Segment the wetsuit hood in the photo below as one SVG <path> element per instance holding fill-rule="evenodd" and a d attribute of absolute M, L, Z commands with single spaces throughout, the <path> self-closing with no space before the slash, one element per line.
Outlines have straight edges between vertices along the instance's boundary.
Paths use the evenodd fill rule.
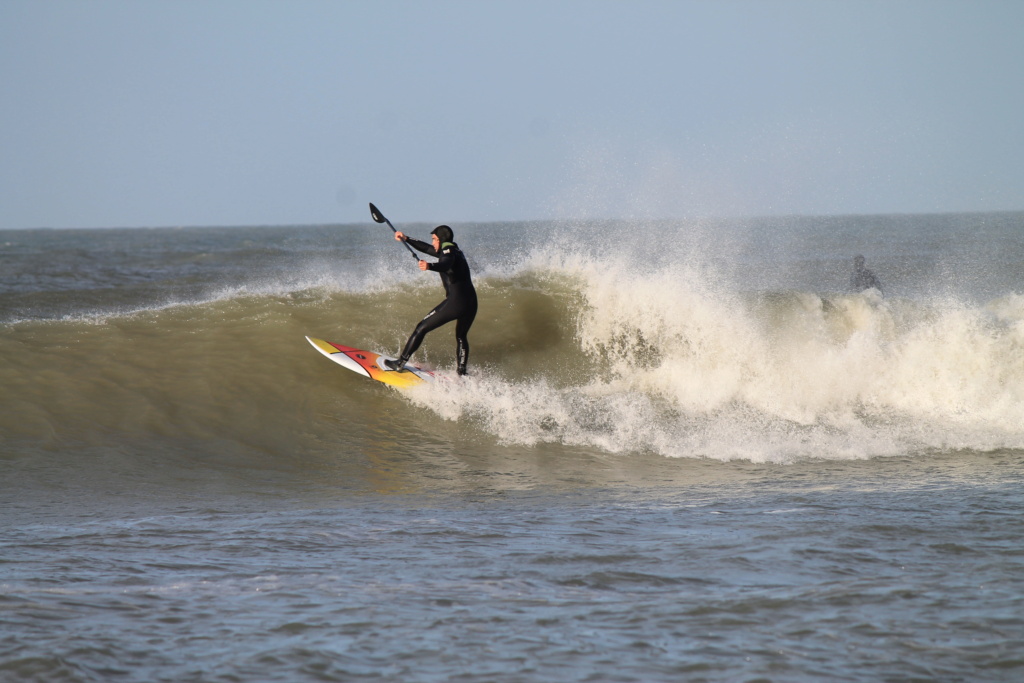
<path fill-rule="evenodd" d="M 430 232 L 432 235 L 436 235 L 442 243 L 449 242 L 453 242 L 454 234 L 451 228 L 446 225 L 440 225 Z"/>

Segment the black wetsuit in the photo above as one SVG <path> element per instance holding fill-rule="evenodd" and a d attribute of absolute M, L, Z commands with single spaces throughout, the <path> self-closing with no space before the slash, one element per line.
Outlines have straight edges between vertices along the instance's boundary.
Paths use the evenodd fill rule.
<path fill-rule="evenodd" d="M 457 374 L 465 374 L 469 355 L 468 332 L 476 316 L 478 305 L 477 297 L 466 258 L 457 245 L 451 242 L 444 242 L 438 254 L 433 245 L 408 237 L 406 242 L 423 253 L 439 258 L 436 263 L 428 263 L 428 269 L 439 273 L 441 280 L 446 292 L 446 298 L 421 320 L 406 343 L 401 358 L 406 362 L 420 346 L 426 334 L 449 322 L 456 321 L 457 363 Z"/>

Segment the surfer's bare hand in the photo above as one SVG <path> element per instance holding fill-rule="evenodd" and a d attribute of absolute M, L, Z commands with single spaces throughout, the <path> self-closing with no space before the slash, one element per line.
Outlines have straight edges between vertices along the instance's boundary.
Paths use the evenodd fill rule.
<path fill-rule="evenodd" d="M 395 239 L 399 241 L 405 241 L 406 237 L 403 232 L 399 231 L 395 231 Z"/>
<path fill-rule="evenodd" d="M 425 261 L 421 260 L 417 262 L 421 271 L 425 271 L 428 270 L 428 263 Z"/>

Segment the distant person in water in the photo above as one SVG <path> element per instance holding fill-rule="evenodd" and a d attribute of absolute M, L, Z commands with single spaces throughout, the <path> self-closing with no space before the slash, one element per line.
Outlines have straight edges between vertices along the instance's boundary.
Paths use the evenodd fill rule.
<path fill-rule="evenodd" d="M 471 279 L 470 268 L 463 253 L 454 241 L 453 231 L 448 225 L 440 225 L 432 231 L 432 245 L 409 237 L 399 230 L 395 234 L 395 239 L 407 243 L 419 251 L 439 259 L 435 264 L 420 260 L 419 267 L 422 271 L 432 270 L 439 273 L 447 297 L 424 317 L 414 330 L 397 360 L 385 360 L 384 364 L 388 369 L 400 371 L 420 346 L 426 334 L 452 321 L 456 322 L 455 334 L 457 346 L 457 375 L 465 375 L 469 356 L 468 332 L 475 318 L 478 306 L 477 295 Z"/>
<path fill-rule="evenodd" d="M 865 267 L 865 259 L 863 255 L 858 255 L 853 258 L 854 269 L 850 278 L 850 283 L 851 287 L 854 291 L 859 292 L 872 288 L 882 291 L 882 287 L 874 272 Z"/>

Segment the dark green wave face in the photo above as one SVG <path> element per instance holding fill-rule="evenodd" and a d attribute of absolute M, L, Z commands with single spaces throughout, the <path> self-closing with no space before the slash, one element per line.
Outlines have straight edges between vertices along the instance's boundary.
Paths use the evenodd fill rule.
<path fill-rule="evenodd" d="M 17 231 L 5 233 L 0 361 L 0 428 L 7 456 L 126 443 L 155 462 L 191 457 L 281 465 L 297 457 L 327 460 L 353 443 L 373 445 L 396 413 L 409 421 L 412 434 L 436 429 L 519 448 L 584 448 L 603 453 L 781 462 L 812 458 L 853 459 L 963 447 L 980 451 L 1024 447 L 1024 370 L 1019 363 L 1024 298 L 1001 285 L 1006 265 L 1022 258 L 1020 218 L 982 217 L 956 223 L 934 217 L 884 220 L 876 231 L 868 218 L 835 219 L 815 231 L 806 218 L 787 224 L 527 224 L 455 226 L 473 268 L 481 305 L 471 333 L 470 377 L 404 393 L 378 386 L 328 362 L 304 342 L 307 335 L 394 355 L 419 319 L 444 297 L 435 274 L 419 272 L 400 246 L 363 226 L 115 231 Z M 839 233 L 876 268 L 886 291 L 848 292 L 848 264 L 837 257 Z M 454 369 L 454 329 L 449 325 L 430 334 L 414 360 L 444 376 Z M 971 230 L 988 230 L 1005 249 L 986 281 L 971 265 L 989 248 L 968 240 Z M 965 281 L 943 279 L 944 266 L 957 258 Z M 775 286 L 793 272 L 790 287 Z"/>

